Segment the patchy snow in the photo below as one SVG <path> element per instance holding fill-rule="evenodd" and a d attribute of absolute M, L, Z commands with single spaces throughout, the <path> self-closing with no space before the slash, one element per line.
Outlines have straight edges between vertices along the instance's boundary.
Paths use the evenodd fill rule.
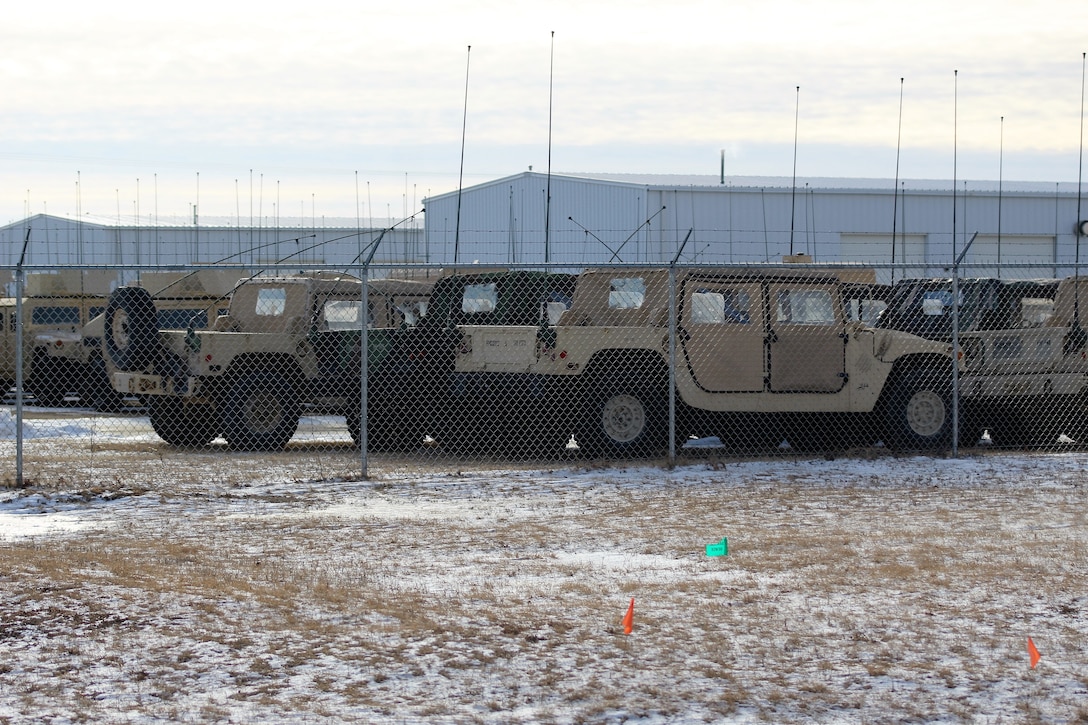
<path fill-rule="evenodd" d="M 82 421 L 70 422 L 55 420 L 23 420 L 23 435 L 25 439 L 76 437 L 85 437 L 93 434 L 93 429 L 86 426 Z M 17 431 L 17 420 L 12 410 L 6 407 L 0 407 L 0 439 L 9 440 L 15 440 Z"/>
<path fill-rule="evenodd" d="M 202 452 L 133 470 L 109 484 L 81 485 L 77 476 L 44 488 L 0 489 L 0 723 L 97 721 L 609 723 L 794 722 L 1066 722 L 1088 718 L 1088 473 L 1088 453 L 987 453 L 954 459 L 887 455 L 842 459 L 700 460 L 670 470 L 650 465 L 443 470 L 437 463 L 374 459 L 368 481 L 305 479 L 281 473 L 280 464 Z M 337 422 L 318 418 L 306 421 L 302 435 L 325 435 Z M 108 419 L 63 422 L 112 436 Z M 634 597 L 634 632 L 625 637 L 620 620 Z M 729 555 L 708 558 L 705 546 L 728 538 Z M 249 481 L 226 475 L 225 465 L 251 466 Z M 1043 658 L 1032 670 L 1025 644 L 1030 635 Z"/>

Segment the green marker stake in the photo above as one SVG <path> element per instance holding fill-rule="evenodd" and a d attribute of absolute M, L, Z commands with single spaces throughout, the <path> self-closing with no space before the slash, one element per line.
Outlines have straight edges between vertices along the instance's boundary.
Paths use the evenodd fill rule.
<path fill-rule="evenodd" d="M 713 544 L 708 544 L 706 547 L 706 555 L 709 557 L 724 556 L 728 555 L 728 545 L 727 538 L 723 537 L 719 543 Z"/>

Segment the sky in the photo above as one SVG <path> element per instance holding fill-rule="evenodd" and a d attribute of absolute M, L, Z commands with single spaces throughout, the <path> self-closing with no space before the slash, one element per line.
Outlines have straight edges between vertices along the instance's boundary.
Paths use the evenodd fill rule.
<path fill-rule="evenodd" d="M 70 3 L 46 1 L 6 7 L 0 33 L 0 225 L 42 212 L 142 224 L 219 217 L 247 226 L 262 220 L 398 219 L 422 209 L 423 198 L 522 172 L 700 174 L 731 175 L 1078 182 L 1082 174 L 1084 53 L 1088 48 L 1088 4 L 1082 0 L 915 2 L 895 5 L 847 0 L 818 3 L 802 0 L 679 0 L 441 1 L 271 4 L 193 1 L 182 6 L 140 2 Z"/>

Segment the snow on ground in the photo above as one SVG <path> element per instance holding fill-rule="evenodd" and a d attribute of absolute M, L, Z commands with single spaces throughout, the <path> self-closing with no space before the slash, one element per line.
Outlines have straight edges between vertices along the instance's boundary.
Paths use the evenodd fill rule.
<path fill-rule="evenodd" d="M 200 452 L 135 469 L 107 486 L 85 486 L 74 476 L 59 483 L 0 490 L 0 722 L 451 722 L 511 723 L 886 722 L 1065 722 L 1088 719 L 1088 530 L 1085 519 L 1088 453 L 987 453 L 954 459 L 873 455 L 835 459 L 695 460 L 680 466 L 567 464 L 501 468 L 375 458 L 367 481 L 284 476 L 277 465 L 253 465 L 254 458 Z M 704 547 L 728 537 L 729 555 L 708 558 Z M 634 597 L 634 630 L 625 636 L 620 620 Z M 1028 636 L 1043 654 L 1037 668 L 1028 665 Z"/>

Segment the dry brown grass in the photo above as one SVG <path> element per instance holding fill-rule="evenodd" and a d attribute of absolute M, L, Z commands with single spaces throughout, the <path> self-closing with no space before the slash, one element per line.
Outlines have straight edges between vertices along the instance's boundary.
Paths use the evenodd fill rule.
<path fill-rule="evenodd" d="M 1083 689 L 1088 678 L 1081 654 L 1088 644 L 1085 488 L 1075 477 L 1063 485 L 966 484 L 827 485 L 803 465 L 791 465 L 781 477 L 766 477 L 766 468 L 651 473 L 639 484 L 603 468 L 586 473 L 595 480 L 547 473 L 405 478 L 395 467 L 370 484 L 293 484 L 273 487 L 205 486 L 184 476 L 116 505 L 116 526 L 0 544 L 1 649 L 41 638 L 33 670 L 0 667 L 0 686 L 15 685 L 21 712 L 42 714 L 46 702 L 59 702 L 93 720 L 101 707 L 71 694 L 87 688 L 81 671 L 92 666 L 116 688 L 145 688 L 130 701 L 163 718 L 191 709 L 201 717 L 232 719 L 230 703 L 192 700 L 202 677 L 223 677 L 236 698 L 267 714 L 299 713 L 304 719 L 432 717 L 496 722 L 522 706 L 539 719 L 603 720 L 612 711 L 671 719 L 746 716 L 770 721 L 928 719 L 945 712 L 965 721 L 1003 711 L 1009 719 L 1059 711 L 1067 720 L 1087 717 L 1071 691 L 1033 685 L 1022 648 L 1032 632 L 1046 649 L 1046 662 Z M 636 632 L 625 638 L 619 620 L 629 598 L 636 597 Z M 730 556 L 708 559 L 701 548 L 728 535 Z"/>

